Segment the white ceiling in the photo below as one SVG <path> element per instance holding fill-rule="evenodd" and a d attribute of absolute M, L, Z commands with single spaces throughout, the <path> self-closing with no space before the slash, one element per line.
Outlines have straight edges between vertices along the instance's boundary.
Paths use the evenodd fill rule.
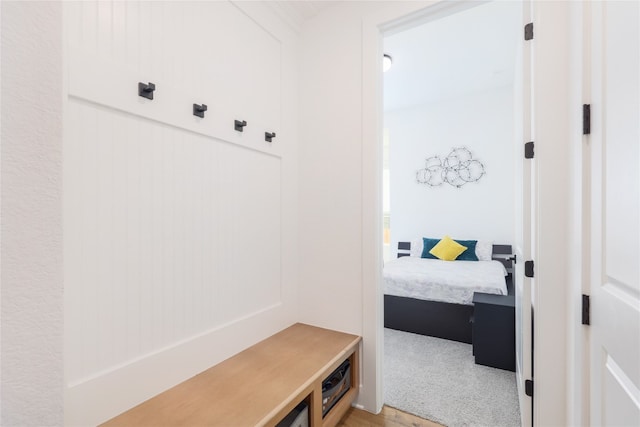
<path fill-rule="evenodd" d="M 267 2 L 278 14 L 282 18 L 298 32 L 300 32 L 306 20 L 311 19 L 325 9 L 341 2 L 338 0 L 271 0 Z"/>
<path fill-rule="evenodd" d="M 495 1 L 471 8 L 386 37 L 384 41 L 384 52 L 392 56 L 393 60 L 392 68 L 384 74 L 384 95 L 385 111 L 438 102 L 445 99 L 460 97 L 466 94 L 484 91 L 513 84 L 517 47 L 521 36 L 521 2 Z"/>

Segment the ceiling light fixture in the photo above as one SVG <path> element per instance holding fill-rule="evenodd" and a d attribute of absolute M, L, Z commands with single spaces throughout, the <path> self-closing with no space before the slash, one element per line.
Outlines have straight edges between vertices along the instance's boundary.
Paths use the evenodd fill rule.
<path fill-rule="evenodd" d="M 392 58 L 390 55 L 386 54 L 384 54 L 383 57 L 383 72 L 385 72 L 389 70 L 391 68 L 392 64 Z"/>

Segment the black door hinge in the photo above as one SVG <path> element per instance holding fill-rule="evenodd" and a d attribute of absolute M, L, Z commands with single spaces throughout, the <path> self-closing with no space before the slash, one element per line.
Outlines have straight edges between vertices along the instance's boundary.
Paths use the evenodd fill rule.
<path fill-rule="evenodd" d="M 590 115 L 590 104 L 583 104 L 583 135 L 589 135 L 590 133 L 591 124 Z"/>
<path fill-rule="evenodd" d="M 528 396 L 533 397 L 534 389 L 534 385 L 533 380 L 525 380 L 525 394 Z"/>
<path fill-rule="evenodd" d="M 590 325 L 590 296 L 588 295 L 583 294 L 582 297 L 582 322 L 580 322 L 584 325 Z"/>
<path fill-rule="evenodd" d="M 525 143 L 524 150 L 525 159 L 533 159 L 534 157 L 534 142 L 532 141 Z"/>
<path fill-rule="evenodd" d="M 534 261 L 530 260 L 524 262 L 524 273 L 526 277 L 533 278 L 534 276 Z"/>
<path fill-rule="evenodd" d="M 533 23 L 529 23 L 525 25 L 524 30 L 524 38 L 526 41 L 534 39 L 533 38 Z"/>

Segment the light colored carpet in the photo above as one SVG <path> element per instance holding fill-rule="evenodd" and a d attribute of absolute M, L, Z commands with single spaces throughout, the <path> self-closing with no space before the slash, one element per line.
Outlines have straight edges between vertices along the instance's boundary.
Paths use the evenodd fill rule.
<path fill-rule="evenodd" d="M 472 426 L 520 426 L 520 416 L 515 373 L 475 364 L 471 345 L 442 339 L 393 330 L 385 328 L 384 389 L 385 403 L 390 406 L 451 427 Z"/>

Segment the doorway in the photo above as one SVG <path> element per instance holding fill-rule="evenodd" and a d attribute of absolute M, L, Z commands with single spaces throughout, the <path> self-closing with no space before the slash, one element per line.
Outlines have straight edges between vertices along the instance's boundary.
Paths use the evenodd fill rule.
<path fill-rule="evenodd" d="M 382 178 L 383 257 L 386 264 L 398 256 L 398 242 L 415 242 L 424 237 L 439 238 L 449 234 L 457 238 L 515 245 L 515 233 L 522 228 L 522 206 L 516 207 L 521 189 L 522 169 L 514 166 L 518 161 L 516 145 L 521 141 L 521 120 L 522 98 L 516 95 L 516 85 L 521 89 L 522 55 L 520 48 L 521 3 L 490 2 L 437 11 L 432 15 L 424 15 L 384 34 L 383 52 L 392 65 L 384 74 L 384 124 L 382 148 L 383 169 Z M 424 365 L 436 367 L 438 360 L 404 358 L 408 352 L 427 354 L 426 350 L 442 343 L 452 360 L 456 351 L 467 353 L 473 370 L 472 345 L 450 342 L 415 343 L 420 337 L 405 337 L 393 330 L 385 330 L 386 349 L 400 348 L 401 341 L 410 339 L 413 346 L 426 345 L 422 350 L 401 351 L 403 358 L 385 353 L 385 403 L 401 408 L 405 400 L 408 411 L 443 424 L 461 424 L 469 421 L 454 419 L 446 410 L 455 403 L 440 400 L 449 393 L 458 397 L 464 393 L 454 378 L 445 379 L 430 371 L 424 384 L 417 384 L 413 397 L 407 394 L 407 385 L 425 372 Z M 511 395 L 519 424 L 518 400 L 514 373 L 506 380 L 513 388 L 501 402 Z M 436 396 L 418 395 L 421 390 L 435 390 L 434 383 L 446 383 Z M 438 371 L 460 371 L 462 365 L 445 364 L 437 366 Z M 482 397 L 473 396 L 474 390 L 467 389 L 469 403 L 481 401 Z M 467 411 L 479 423 L 482 410 Z M 506 372 L 496 372 L 496 379 L 484 379 L 483 383 L 495 382 Z M 389 366 L 390 360 L 409 369 L 401 370 Z M 488 424 L 506 423 L 495 419 L 483 420 Z M 480 404 L 493 412 L 490 401 Z M 467 169 L 454 171 L 464 161 Z M 390 396 L 402 388 L 402 396 Z M 416 406 L 415 400 L 428 403 Z M 401 378 L 402 384 L 389 375 Z M 410 365 L 422 362 L 423 367 Z M 509 386 L 498 386 L 502 391 Z M 492 395 L 485 391 L 480 396 Z"/>

